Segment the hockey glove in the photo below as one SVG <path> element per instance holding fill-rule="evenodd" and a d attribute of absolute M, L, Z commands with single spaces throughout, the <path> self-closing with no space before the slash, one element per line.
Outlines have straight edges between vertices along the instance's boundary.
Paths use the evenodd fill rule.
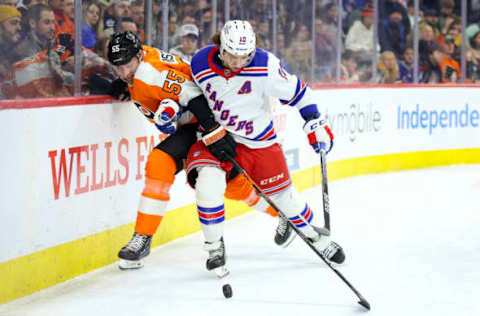
<path fill-rule="evenodd" d="M 312 117 L 306 121 L 303 128 L 305 133 L 306 133 L 310 144 L 312 146 L 316 153 L 320 153 L 320 149 L 324 149 L 328 153 L 332 149 L 334 136 L 329 127 L 326 123 L 326 120 L 318 114 L 316 117 Z"/>
<path fill-rule="evenodd" d="M 116 79 L 112 82 L 111 86 L 111 90 L 110 88 L 109 95 L 110 95 L 121 101 L 128 101 L 131 99 L 127 84 L 126 82 L 121 79 Z"/>
<path fill-rule="evenodd" d="M 217 124 L 214 128 L 209 131 L 205 132 L 202 137 L 202 140 L 212 154 L 218 159 L 223 162 L 227 161 L 236 157 L 236 143 L 233 138 L 221 125 Z"/>
<path fill-rule="evenodd" d="M 158 108 L 154 116 L 154 121 L 156 126 L 162 133 L 167 134 L 174 134 L 176 130 L 177 124 L 176 119 L 181 115 L 180 108 L 177 102 L 171 99 L 163 99 L 160 103 Z"/>

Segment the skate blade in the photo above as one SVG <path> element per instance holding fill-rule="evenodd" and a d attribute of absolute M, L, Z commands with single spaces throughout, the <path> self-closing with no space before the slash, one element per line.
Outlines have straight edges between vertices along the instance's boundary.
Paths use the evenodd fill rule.
<path fill-rule="evenodd" d="M 227 276 L 231 272 L 224 266 L 223 266 L 213 269 L 214 273 L 216 274 L 218 278 L 223 278 Z"/>
<path fill-rule="evenodd" d="M 121 259 L 119 261 L 119 265 L 118 265 L 120 270 L 124 270 L 139 269 L 143 267 L 144 265 L 144 260 L 142 259 L 136 261 Z"/>
<path fill-rule="evenodd" d="M 296 232 L 291 232 L 291 234 L 287 240 L 281 245 L 282 248 L 286 248 L 292 243 L 296 236 L 297 235 Z"/>

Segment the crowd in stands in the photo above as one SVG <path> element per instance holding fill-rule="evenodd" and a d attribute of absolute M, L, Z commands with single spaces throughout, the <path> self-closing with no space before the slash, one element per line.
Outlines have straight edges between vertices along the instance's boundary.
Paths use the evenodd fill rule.
<path fill-rule="evenodd" d="M 376 48 L 374 38 L 374 8 L 371 0 L 343 0 L 341 29 L 336 0 L 317 0 L 313 11 L 312 1 L 302 0 L 296 1 L 278 0 L 275 20 L 271 0 L 230 0 L 230 19 L 248 19 L 258 34 L 258 46 L 270 51 L 274 50 L 288 68 L 314 84 L 335 83 L 338 67 L 342 83 L 414 83 L 413 32 L 415 25 L 413 0 L 378 0 L 378 39 Z M 47 97 L 72 95 L 74 83 L 75 0 L 0 0 L 0 99 Z M 145 0 L 84 0 L 81 25 L 82 61 L 81 85 L 83 94 L 109 94 L 117 75 L 106 59 L 106 50 L 110 36 L 117 31 L 132 31 L 145 42 Z M 459 83 L 461 78 L 460 65 L 462 37 L 460 11 L 460 0 L 424 0 L 420 2 L 419 29 L 419 83 Z M 210 44 L 214 32 L 224 24 L 225 1 L 216 0 L 217 11 L 215 19 L 211 0 L 168 0 L 168 26 L 163 30 L 162 0 L 153 0 L 152 17 L 152 46 L 164 49 L 189 61 L 199 48 Z M 480 0 L 468 0 L 466 39 L 466 83 L 480 83 Z M 275 42 L 273 38 L 273 21 L 277 21 Z M 372 66 L 375 50 L 378 54 L 378 63 Z M 341 63 L 337 66 L 337 55 L 341 55 Z"/>

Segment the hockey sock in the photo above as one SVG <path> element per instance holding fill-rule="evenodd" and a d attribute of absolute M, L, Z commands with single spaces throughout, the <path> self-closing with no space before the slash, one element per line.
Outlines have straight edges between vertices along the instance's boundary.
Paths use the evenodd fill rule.
<path fill-rule="evenodd" d="M 173 158 L 165 152 L 155 148 L 149 155 L 146 166 L 145 185 L 141 195 L 137 215 L 135 230 L 139 234 L 151 236 L 155 233 L 164 215 L 168 202 L 170 198 L 169 193 L 170 188 L 173 183 L 176 169 L 176 164 Z"/>

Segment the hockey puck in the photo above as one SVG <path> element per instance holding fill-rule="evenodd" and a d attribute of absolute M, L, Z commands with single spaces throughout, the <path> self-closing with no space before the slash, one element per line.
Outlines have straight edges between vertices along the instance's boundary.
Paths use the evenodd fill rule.
<path fill-rule="evenodd" d="M 232 286 L 231 288 L 230 284 L 224 284 L 222 288 L 224 296 L 226 297 L 224 298 L 231 298 L 233 294 L 232 290 Z"/>

